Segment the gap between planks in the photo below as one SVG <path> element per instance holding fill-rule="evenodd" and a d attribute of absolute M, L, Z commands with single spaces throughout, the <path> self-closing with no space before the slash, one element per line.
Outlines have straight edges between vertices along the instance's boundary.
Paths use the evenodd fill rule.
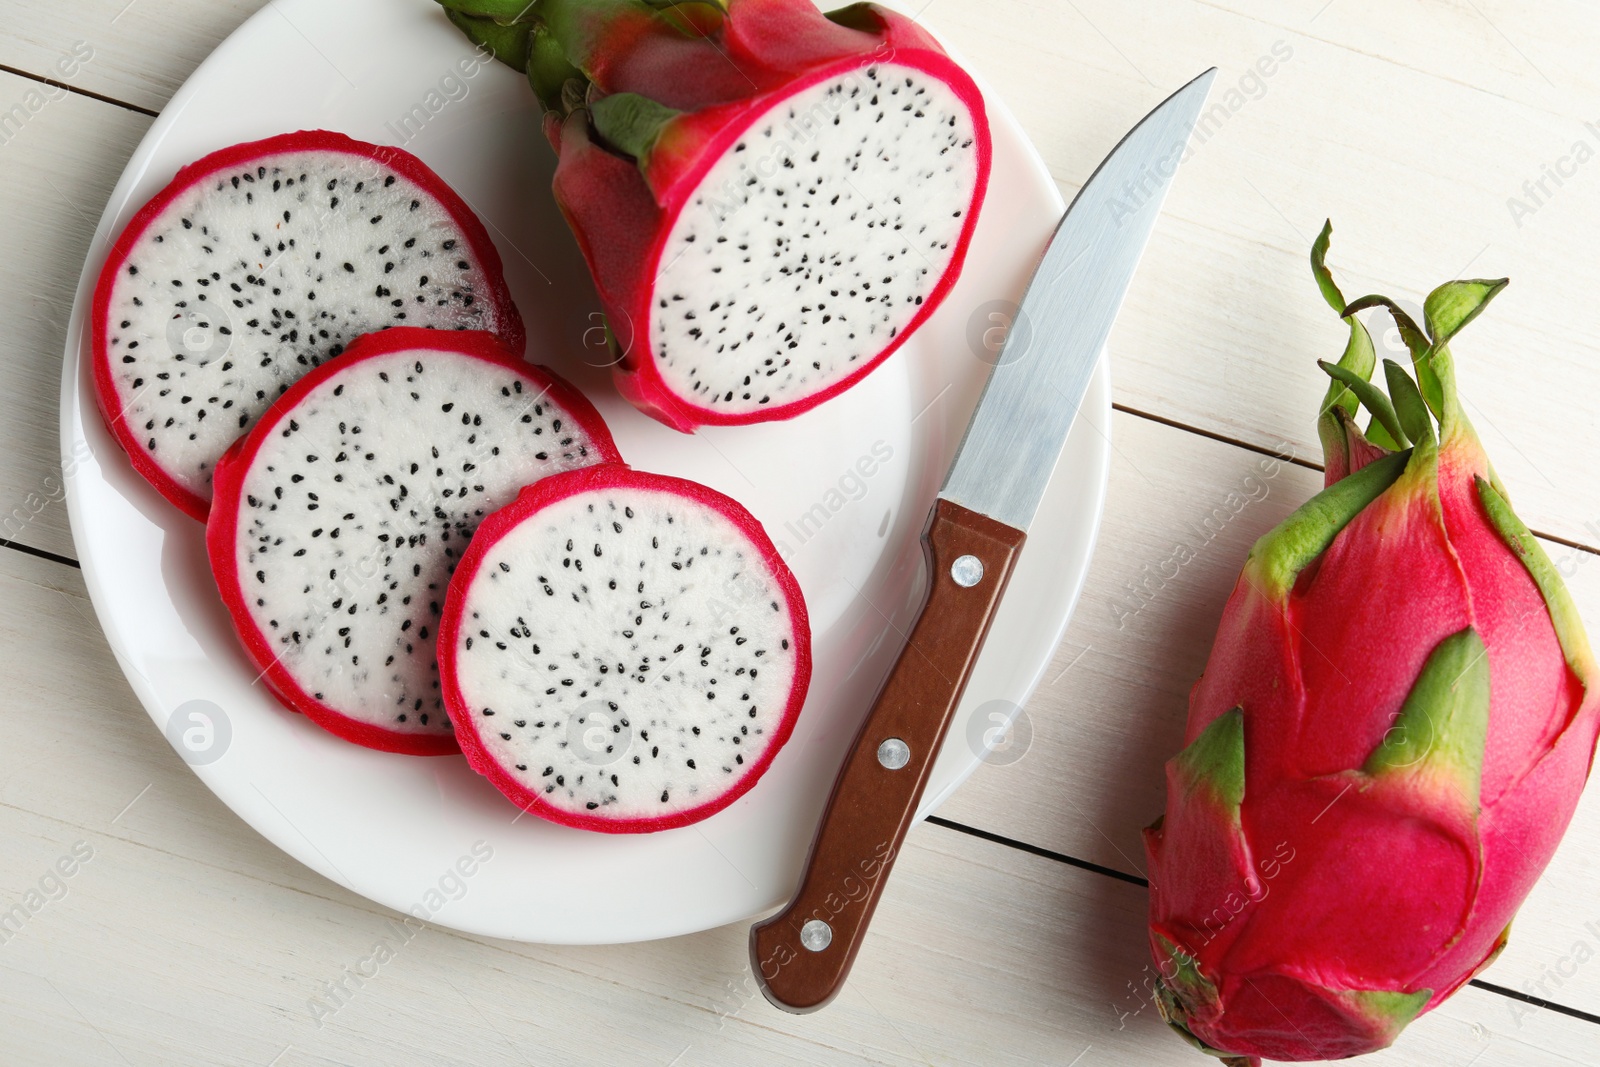
<path fill-rule="evenodd" d="M 1306 469 L 1320 472 L 1324 469 L 1321 464 L 1296 456 L 1284 456 L 1268 447 L 1189 425 L 1177 420 L 1149 412 L 1120 403 L 1114 402 L 1111 406 L 1114 411 L 1271 458 L 1288 462 Z M 0 538 L 0 547 L 12 549 L 60 564 L 81 569 L 76 559 L 54 553 L 19 542 Z M 1531 530 L 1535 537 L 1593 555 L 1600 556 L 1600 548 L 1544 531 Z M 11 70 L 1 64 L 0 70 Z"/>
<path fill-rule="evenodd" d="M 1232 446 L 1264 456 L 1293 464 L 1312 471 L 1322 472 L 1326 469 L 1322 464 L 1294 455 L 1286 456 L 1268 447 L 1209 430 L 1193 426 L 1174 419 L 1149 412 L 1113 401 L 1112 409 L 1117 412 Z M 1600 555 L 1600 547 L 1593 546 L 1559 535 L 1539 530 L 1529 530 L 1535 537 L 1593 555 Z"/>
<path fill-rule="evenodd" d="M 64 556 L 17 541 L 0 538 L 0 547 L 6 548 L 72 568 L 81 570 L 81 566 L 78 561 L 70 557 Z"/>
<path fill-rule="evenodd" d="M 1147 888 L 1149 884 L 1146 878 L 1108 867 L 930 814 L 924 821 L 935 826 L 1066 865 L 1104 877 Z M 1474 978 L 1468 984 L 1490 993 L 1600 1026 L 1600 1015 Z"/>
<path fill-rule="evenodd" d="M 5 64 L 0 64 L 0 72 L 8 73 L 28 80 L 47 85 L 87 98 L 112 105 L 129 111 L 153 118 L 158 117 L 159 113 L 144 107 L 67 83 Z"/>

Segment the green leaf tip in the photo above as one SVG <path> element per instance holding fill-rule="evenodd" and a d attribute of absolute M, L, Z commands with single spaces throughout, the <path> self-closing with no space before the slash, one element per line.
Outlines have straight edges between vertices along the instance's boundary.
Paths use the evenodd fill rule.
<path fill-rule="evenodd" d="M 1364 324 L 1352 317 L 1349 322 L 1349 338 L 1344 352 L 1336 365 L 1351 372 L 1364 381 L 1369 379 L 1375 365 L 1376 357 L 1371 337 Z M 1355 415 L 1361 406 L 1356 395 L 1341 382 L 1331 382 L 1320 411 L 1325 419 L 1336 405 L 1350 415 Z"/>
<path fill-rule="evenodd" d="M 1384 429 L 1395 447 L 1401 448 L 1408 447 L 1411 443 L 1389 398 L 1380 390 L 1360 375 L 1347 368 L 1318 360 L 1319 367 L 1337 382 L 1346 387 Z"/>
<path fill-rule="evenodd" d="M 1335 407 L 1341 408 L 1347 415 L 1356 415 L 1361 405 L 1359 398 L 1343 381 L 1336 378 L 1329 386 L 1322 403 L 1318 423 L 1319 437 L 1324 449 L 1325 465 L 1333 465 L 1336 452 L 1348 464 L 1349 448 L 1342 424 L 1334 412 Z M 1375 355 L 1371 337 L 1364 324 L 1355 318 L 1343 316 L 1349 327 L 1349 337 L 1346 347 L 1337 364 L 1363 381 L 1369 380 L 1375 365 Z M 1331 242 L 1332 224 L 1328 219 L 1312 248 L 1311 264 L 1314 277 L 1326 302 L 1341 314 L 1346 301 L 1326 264 L 1326 255 Z"/>
<path fill-rule="evenodd" d="M 1381 308 L 1388 312 L 1395 322 L 1403 342 L 1415 360 L 1426 354 L 1431 344 L 1426 334 L 1404 308 L 1390 298 L 1379 294 L 1371 294 L 1350 303 L 1342 312 L 1346 317 L 1371 308 Z"/>
<path fill-rule="evenodd" d="M 449 13 L 462 15 L 477 19 L 487 19 L 504 26 L 530 21 L 540 0 L 437 0 Z"/>
<path fill-rule="evenodd" d="M 617 93 L 595 101 L 589 106 L 596 131 L 610 145 L 642 162 L 659 139 L 665 126 L 682 113 L 635 93 Z"/>
<path fill-rule="evenodd" d="M 1311 253 L 1311 265 L 1314 277 L 1325 300 L 1335 311 L 1339 311 L 1342 317 L 1348 317 L 1342 309 L 1346 306 L 1344 297 L 1326 265 L 1326 255 L 1331 243 L 1332 225 L 1331 219 L 1326 221 L 1323 228 L 1313 245 Z"/>
<path fill-rule="evenodd" d="M 1411 357 L 1421 393 L 1436 417 L 1442 416 L 1445 409 L 1445 392 L 1434 369 L 1431 356 L 1434 346 L 1421 326 L 1393 299 L 1377 294 L 1372 294 L 1355 301 L 1345 309 L 1348 315 L 1372 308 L 1382 308 L 1391 316 Z"/>
<path fill-rule="evenodd" d="M 1162 968 L 1161 975 L 1165 982 L 1184 999 L 1186 1005 L 1205 1004 L 1216 1004 L 1219 994 L 1214 983 L 1201 972 L 1195 957 L 1156 931 L 1154 937 L 1159 949 L 1170 963 L 1172 974 L 1167 974 L 1167 968 Z"/>
<path fill-rule="evenodd" d="M 1416 383 L 1399 364 L 1387 358 L 1384 362 L 1385 376 L 1392 402 L 1401 427 L 1408 438 L 1418 443 L 1434 441 L 1433 427 L 1428 408 Z"/>
<path fill-rule="evenodd" d="M 1443 639 L 1429 655 L 1391 728 L 1366 761 L 1362 771 L 1373 777 L 1444 774 L 1453 779 L 1462 796 L 1446 798 L 1452 801 L 1464 798 L 1474 816 L 1477 809 L 1490 713 L 1490 671 L 1487 649 L 1477 631 L 1469 627 Z"/>
<path fill-rule="evenodd" d="M 1487 280 L 1461 280 L 1449 282 L 1436 288 L 1425 300 L 1424 313 L 1434 349 L 1442 347 L 1483 311 L 1487 306 L 1509 283 L 1509 278 Z"/>
<path fill-rule="evenodd" d="M 1524 565 L 1544 600 L 1566 662 L 1587 689 L 1593 675 L 1594 659 L 1584 626 L 1575 604 L 1557 568 L 1537 539 L 1516 514 L 1502 492 L 1483 476 L 1475 476 L 1477 493 L 1491 524 L 1505 543 Z"/>
<path fill-rule="evenodd" d="M 1404 471 L 1412 453 L 1409 449 L 1382 457 L 1329 486 L 1313 497 L 1255 543 L 1245 567 L 1245 576 L 1266 597 L 1280 603 L 1286 598 L 1300 572 L 1327 549 L 1337 535 L 1363 510 L 1392 486 Z"/>
<path fill-rule="evenodd" d="M 1413 993 L 1376 990 L 1345 991 L 1339 995 L 1359 1014 L 1392 1039 L 1416 1018 L 1432 997 L 1432 989 L 1424 989 Z"/>
<path fill-rule="evenodd" d="M 1193 790 L 1204 787 L 1218 804 L 1236 815 L 1244 799 L 1245 783 L 1245 766 L 1243 712 L 1242 707 L 1235 707 L 1217 718 L 1174 758 L 1175 769 L 1186 788 Z"/>

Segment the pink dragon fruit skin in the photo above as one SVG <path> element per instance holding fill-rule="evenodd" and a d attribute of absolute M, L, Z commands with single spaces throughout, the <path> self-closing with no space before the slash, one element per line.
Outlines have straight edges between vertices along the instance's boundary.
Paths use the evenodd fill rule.
<path fill-rule="evenodd" d="M 1600 699 L 1587 686 L 1596 668 L 1581 623 L 1553 564 L 1512 510 L 1457 397 L 1448 341 L 1504 287 L 1504 281 L 1452 281 L 1427 297 L 1425 330 L 1380 296 L 1347 305 L 1324 265 L 1331 227 L 1312 250 L 1313 272 L 1351 333 L 1318 423 L 1327 458 L 1326 489 L 1257 542 L 1230 597 L 1206 669 L 1191 694 L 1185 749 L 1167 765 L 1167 812 L 1146 834 L 1151 886 L 1150 945 L 1161 977 L 1156 1000 L 1166 1021 L 1199 1048 L 1236 1064 L 1340 1058 L 1386 1048 L 1410 1021 L 1451 995 L 1503 949 L 1511 919 L 1558 846 L 1589 772 L 1600 727 Z M 1386 362 L 1388 397 L 1367 381 L 1376 359 L 1355 310 L 1387 306 L 1412 350 L 1415 377 Z M 1362 406 L 1374 415 L 1365 432 L 1353 420 Z"/>

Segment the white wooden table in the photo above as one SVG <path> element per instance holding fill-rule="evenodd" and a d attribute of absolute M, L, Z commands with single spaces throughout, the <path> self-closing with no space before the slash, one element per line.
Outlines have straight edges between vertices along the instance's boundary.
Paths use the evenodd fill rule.
<path fill-rule="evenodd" d="M 743 924 L 671 941 L 596 949 L 507 944 L 431 927 L 408 941 L 329 1018 L 307 1007 L 392 932 L 387 912 L 307 871 L 252 832 L 203 787 L 152 726 L 117 670 L 86 599 L 61 498 L 56 406 L 65 321 L 95 220 L 137 140 L 197 61 L 259 5 L 258 0 L 0 0 L 0 516 L 8 523 L 0 556 L 0 912 L 21 901 L 76 850 L 74 871 L 18 931 L 0 936 L 0 1064 L 678 1064 L 1204 1064 L 1161 1026 L 1147 997 L 1140 829 L 1161 808 L 1161 762 L 1180 744 L 1186 697 L 1247 546 L 1320 485 L 1313 419 L 1324 383 L 1312 360 L 1338 354 L 1342 331 L 1309 280 L 1306 252 L 1325 215 L 1338 225 L 1334 257 L 1348 293 L 1382 291 L 1414 300 L 1452 276 L 1510 274 L 1514 285 L 1455 346 L 1468 408 L 1527 522 L 1542 535 L 1600 637 L 1600 404 L 1600 263 L 1600 64 L 1600 22 L 1583 0 L 936 0 L 926 13 L 1016 110 L 1069 197 L 1126 127 L 1206 65 L 1222 68 L 1214 98 L 1226 106 L 1180 180 L 1112 340 L 1116 404 L 1110 504 L 1089 584 L 1047 684 L 1029 707 L 1034 743 L 1020 762 L 985 768 L 910 839 L 847 991 L 827 1012 L 797 1019 L 770 1009 L 749 981 Z M 1600 1062 L 1600 787 L 1594 787 L 1494 968 L 1370 1062 L 1444 1067 Z M 1174 577 L 1162 565 L 1181 541 L 1198 552 Z M 76 46 L 93 54 L 68 74 L 56 62 Z M 1261 480 L 1257 462 L 1276 453 L 1292 458 Z"/>

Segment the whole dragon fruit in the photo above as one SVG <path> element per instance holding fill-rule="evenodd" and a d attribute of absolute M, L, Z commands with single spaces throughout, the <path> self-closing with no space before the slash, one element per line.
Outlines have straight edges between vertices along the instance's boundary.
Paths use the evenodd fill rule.
<path fill-rule="evenodd" d="M 1503 288 L 1505 281 L 1451 281 L 1425 301 L 1425 329 L 1384 297 L 1368 297 L 1347 306 L 1324 263 L 1331 227 L 1312 249 L 1313 269 L 1326 299 L 1348 323 L 1350 333 L 1321 417 L 1328 487 L 1255 544 L 1230 599 L 1204 673 L 1191 694 L 1186 748 L 1167 765 L 1166 815 L 1146 832 L 1151 888 L 1150 944 L 1160 975 L 1156 1001 L 1166 1021 L 1201 1049 L 1236 1064 L 1345 1057 L 1385 1048 L 1413 1018 L 1439 1004 L 1490 962 L 1505 944 L 1509 922 L 1558 846 L 1589 771 L 1600 726 L 1600 703 L 1590 689 L 1596 666 L 1577 613 L 1551 561 L 1512 510 L 1459 401 L 1448 342 Z M 1417 374 L 1385 360 L 1386 395 L 1367 381 L 1375 362 L 1371 339 L 1353 313 L 1377 305 L 1393 313 Z M 1363 406 L 1374 416 L 1364 432 L 1354 420 Z"/>
<path fill-rule="evenodd" d="M 458 26 L 528 76 L 545 109 L 544 129 L 559 156 L 553 191 L 590 266 L 612 332 L 618 388 L 634 405 L 676 429 L 788 419 L 851 387 L 898 348 L 940 304 L 959 274 L 988 182 L 991 138 L 981 95 L 972 80 L 914 21 L 867 3 L 822 15 L 809 0 L 728 0 L 680 5 L 629 0 L 440 0 Z"/>

